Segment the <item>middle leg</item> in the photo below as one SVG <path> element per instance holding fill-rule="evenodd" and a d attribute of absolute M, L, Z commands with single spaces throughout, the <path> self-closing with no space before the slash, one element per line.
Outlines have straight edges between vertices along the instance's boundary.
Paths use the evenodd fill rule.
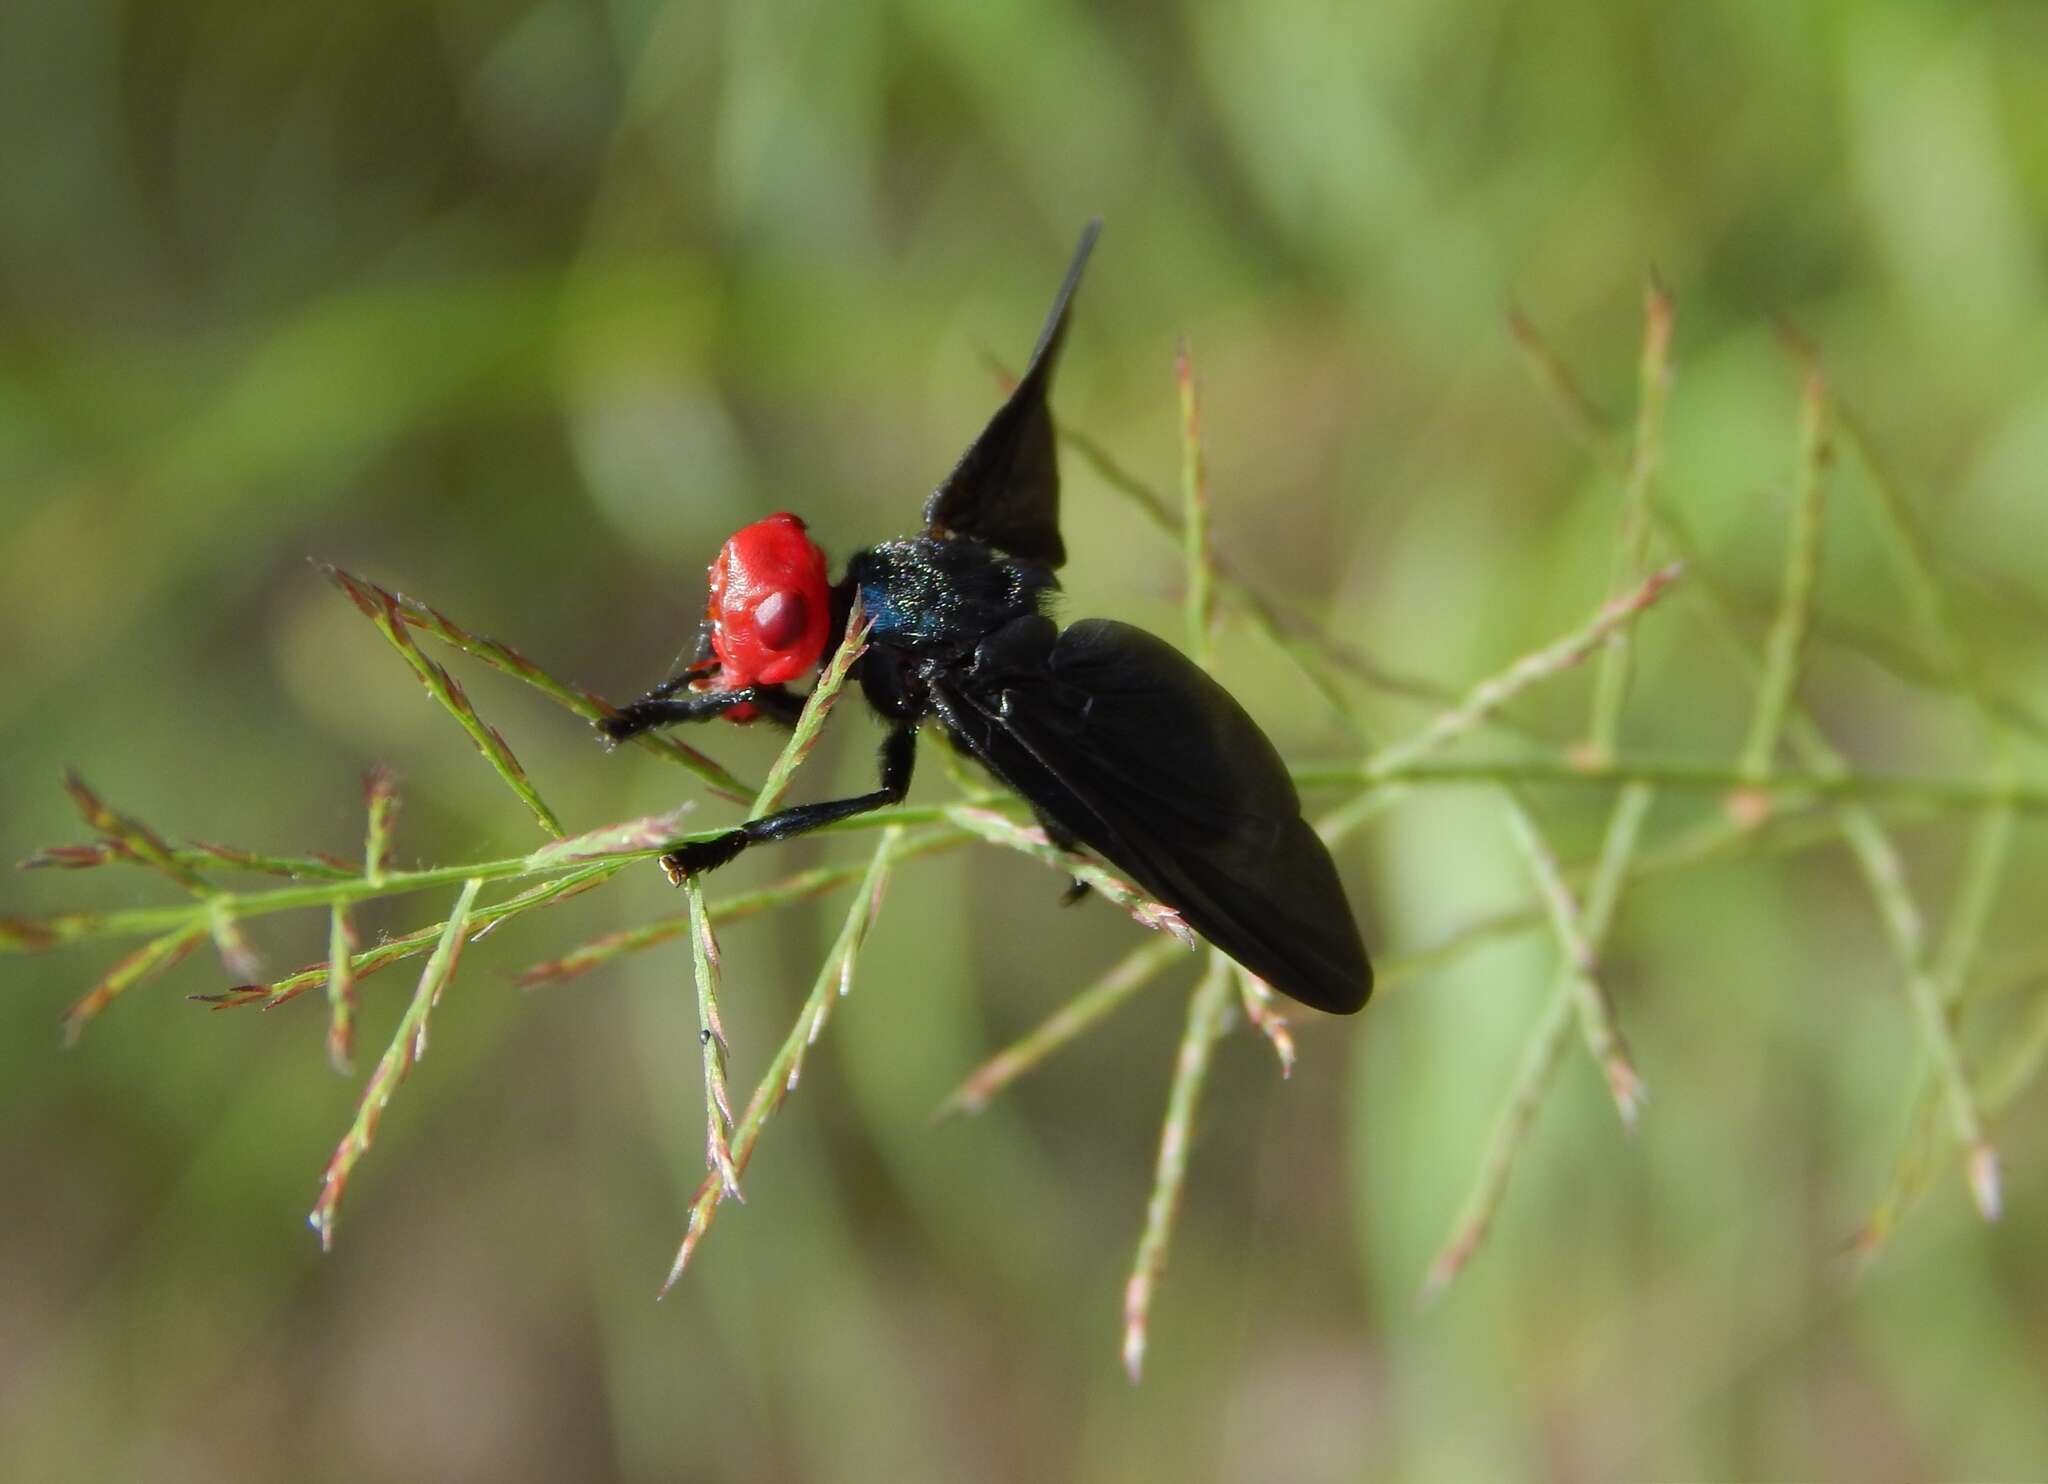
<path fill-rule="evenodd" d="M 690 843 L 662 857 L 663 867 L 678 885 L 685 876 L 712 870 L 730 861 L 754 842 L 789 838 L 853 816 L 901 802 L 909 788 L 915 759 L 916 723 L 898 723 L 881 745 L 879 786 L 875 791 L 849 798 L 784 808 L 709 840 Z"/>

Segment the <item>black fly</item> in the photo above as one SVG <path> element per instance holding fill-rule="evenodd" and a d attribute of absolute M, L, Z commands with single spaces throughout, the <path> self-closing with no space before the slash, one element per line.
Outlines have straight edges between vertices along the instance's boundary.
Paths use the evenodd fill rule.
<path fill-rule="evenodd" d="M 874 627 L 855 672 L 868 702 L 889 725 L 876 790 L 851 798 L 786 808 L 664 858 L 674 876 L 716 869 L 756 842 L 784 838 L 902 800 L 910 786 L 918 728 L 934 717 L 946 737 L 1024 799 L 1060 848 L 1088 846 L 1271 987 L 1320 1010 L 1351 1014 L 1367 1002 L 1372 970 L 1330 855 L 1302 817 L 1297 792 L 1273 744 L 1227 690 L 1162 639 L 1115 620 L 1085 619 L 1062 630 L 1042 611 L 1066 556 L 1058 525 L 1059 484 L 1048 393 L 1075 292 L 1100 225 L 1087 227 L 1023 377 L 924 508 L 924 532 L 855 553 L 838 585 L 827 587 L 825 559 L 795 516 L 779 514 L 736 533 L 711 567 L 711 598 L 696 662 L 599 725 L 613 742 L 654 726 L 713 717 L 792 719 L 801 702 L 785 685 L 813 670 L 857 599 Z"/>

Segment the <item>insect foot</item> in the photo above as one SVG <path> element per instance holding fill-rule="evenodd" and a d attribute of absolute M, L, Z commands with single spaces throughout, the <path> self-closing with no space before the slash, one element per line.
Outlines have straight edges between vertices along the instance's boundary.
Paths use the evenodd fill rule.
<path fill-rule="evenodd" d="M 690 843 L 661 857 L 660 863 L 672 885 L 680 886 L 687 877 L 711 871 L 733 859 L 749 841 L 744 831 L 735 830 L 709 840 Z"/>

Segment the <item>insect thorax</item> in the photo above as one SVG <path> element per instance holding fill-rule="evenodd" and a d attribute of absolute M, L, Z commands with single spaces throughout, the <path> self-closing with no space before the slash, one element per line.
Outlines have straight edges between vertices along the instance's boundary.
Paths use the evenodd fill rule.
<path fill-rule="evenodd" d="M 958 537 L 920 537 L 884 543 L 853 555 L 847 573 L 858 592 L 863 611 L 874 620 L 873 640 L 895 647 L 928 653 L 967 654 L 984 637 L 1017 617 L 1042 610 L 1046 596 L 1058 586 L 1050 570 L 1007 557 L 983 543 Z"/>

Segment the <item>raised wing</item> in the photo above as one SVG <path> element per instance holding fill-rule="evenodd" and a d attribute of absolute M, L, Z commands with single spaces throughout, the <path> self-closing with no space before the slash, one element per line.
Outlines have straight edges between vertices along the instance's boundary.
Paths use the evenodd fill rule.
<path fill-rule="evenodd" d="M 932 534 L 955 533 L 978 539 L 1014 556 L 1057 569 L 1066 559 L 1058 521 L 1059 485 L 1053 427 L 1047 399 L 1072 300 L 1101 226 L 1099 219 L 1087 224 L 1029 363 L 1013 391 L 928 501 L 923 516 Z"/>
<path fill-rule="evenodd" d="M 1270 740 L 1228 692 L 1165 641 L 1113 620 L 1086 620 L 1060 633 L 1044 665 L 974 677 L 942 692 L 943 709 L 967 724 L 952 728 L 990 770 L 1155 898 L 1179 910 L 1197 932 L 1277 990 L 1320 1010 L 1350 1014 L 1365 1005 L 1373 981 L 1369 962 L 1331 856 L 1301 816 L 1297 791 Z"/>

